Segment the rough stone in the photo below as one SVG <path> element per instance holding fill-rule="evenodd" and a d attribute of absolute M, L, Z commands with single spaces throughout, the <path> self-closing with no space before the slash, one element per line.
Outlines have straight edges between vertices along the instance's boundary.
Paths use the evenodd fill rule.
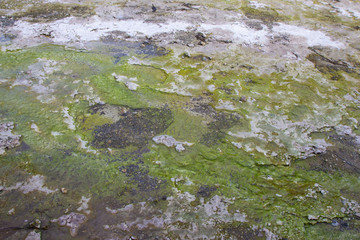
<path fill-rule="evenodd" d="M 41 175 L 34 175 L 26 181 L 24 182 L 20 182 L 10 187 L 4 187 L 3 190 L 7 191 L 14 190 L 18 190 L 24 193 L 25 194 L 35 191 L 41 192 L 47 194 L 53 193 L 57 191 L 58 191 L 58 189 L 52 190 L 45 186 L 45 177 Z"/>
<path fill-rule="evenodd" d="M 27 240 L 41 240 L 41 232 L 37 232 L 36 230 L 32 231 L 27 235 L 28 236 L 24 239 Z"/>
<path fill-rule="evenodd" d="M 184 144 L 186 146 L 192 146 L 193 144 L 194 143 L 176 141 L 172 136 L 164 135 L 161 135 L 153 137 L 153 141 L 158 144 L 163 144 L 168 147 L 174 147 L 175 145 L 175 149 L 179 152 L 181 152 L 185 150 Z"/>
<path fill-rule="evenodd" d="M 20 145 L 20 143 L 21 135 L 16 135 L 12 133 L 12 131 L 14 128 L 14 123 L 12 122 L 8 122 L 6 123 L 0 123 L 0 155 L 1 155 L 5 154 L 5 150 L 7 149 L 11 149 Z"/>
<path fill-rule="evenodd" d="M 73 212 L 70 213 L 70 214 L 62 216 L 59 218 L 52 221 L 57 222 L 61 226 L 65 226 L 70 228 L 70 233 L 72 237 L 75 237 L 77 235 L 78 231 L 81 226 L 87 219 L 85 215 Z"/>
<path fill-rule="evenodd" d="M 171 111 L 166 108 L 161 109 L 157 108 L 147 108 L 135 109 L 127 108 L 127 111 L 121 114 L 120 120 L 113 124 L 106 124 L 98 127 L 93 131 L 94 137 L 93 145 L 97 147 L 106 147 L 123 148 L 131 145 L 142 146 L 149 140 L 156 135 L 164 131 L 173 121 L 173 116 Z M 96 110 L 96 112 L 102 112 L 102 107 Z M 118 109 L 123 112 L 123 108 L 119 105 Z"/>

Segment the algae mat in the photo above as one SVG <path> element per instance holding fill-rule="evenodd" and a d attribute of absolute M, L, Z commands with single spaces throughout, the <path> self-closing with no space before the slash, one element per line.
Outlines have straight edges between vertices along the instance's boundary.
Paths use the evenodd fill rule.
<path fill-rule="evenodd" d="M 356 1 L 214 1 L 86 1 L 4 0 L 0 5 L 0 239 L 324 239 L 360 239 L 360 233 L 360 104 L 360 47 L 358 38 L 360 26 L 360 4 Z"/>

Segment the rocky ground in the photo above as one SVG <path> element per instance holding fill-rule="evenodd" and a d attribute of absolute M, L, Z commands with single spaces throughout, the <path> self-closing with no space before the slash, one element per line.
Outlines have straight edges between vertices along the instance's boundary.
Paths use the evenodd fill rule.
<path fill-rule="evenodd" d="M 0 239 L 7 239 L 330 239 L 360 239 L 360 92 L 360 43 L 358 39 L 360 27 L 360 5 L 356 0 L 298 1 L 238 1 L 226 0 L 187 1 L 63 0 L 2 0 L 0 7 Z"/>

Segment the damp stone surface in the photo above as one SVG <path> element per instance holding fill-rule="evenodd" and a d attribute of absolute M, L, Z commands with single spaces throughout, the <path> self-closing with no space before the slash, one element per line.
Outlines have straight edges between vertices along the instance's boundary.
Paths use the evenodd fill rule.
<path fill-rule="evenodd" d="M 182 1 L 72 0 L 1 0 L 0 8 L 0 238 L 9 240 L 30 239 L 239 239 L 293 240 L 310 239 L 360 239 L 360 25 L 360 2 L 353 0 L 296 1 L 274 0 L 241 1 L 227 0 Z"/>

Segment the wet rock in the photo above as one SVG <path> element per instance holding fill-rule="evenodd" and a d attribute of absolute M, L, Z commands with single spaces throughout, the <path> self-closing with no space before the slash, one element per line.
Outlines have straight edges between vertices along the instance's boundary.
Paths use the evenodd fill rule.
<path fill-rule="evenodd" d="M 324 73 L 342 70 L 348 70 L 348 67 L 345 65 L 329 59 L 323 56 L 316 53 L 315 53 L 307 56 L 307 59 L 314 63 L 315 67 L 321 72 Z"/>
<path fill-rule="evenodd" d="M 143 43 L 141 47 L 142 48 L 135 48 L 135 53 L 139 54 L 143 54 L 151 56 L 163 56 L 167 55 L 170 51 L 163 47 L 160 47 L 155 44 L 156 43 L 149 43 L 145 44 Z"/>
<path fill-rule="evenodd" d="M 247 102 L 247 98 L 245 96 L 241 96 L 240 99 L 241 102 Z"/>
<path fill-rule="evenodd" d="M 316 155 L 322 154 L 326 152 L 326 146 L 324 145 L 316 145 L 318 146 L 312 145 L 314 146 L 308 146 L 304 147 L 303 152 L 305 157 Z"/>
<path fill-rule="evenodd" d="M 260 23 L 262 22 L 247 21 L 246 24 L 248 27 L 254 29 L 258 31 L 262 30 L 264 28 L 262 24 Z"/>
<path fill-rule="evenodd" d="M 311 110 L 305 105 L 294 104 L 290 109 L 288 113 L 288 119 L 294 122 L 299 122 L 305 119 L 306 119 L 307 115 L 311 114 Z"/>
<path fill-rule="evenodd" d="M 31 221 L 28 226 L 30 227 L 28 228 L 39 229 L 41 228 L 41 220 L 37 219 L 36 219 L 32 221 Z"/>
<path fill-rule="evenodd" d="M 354 174 L 360 174 L 360 155 L 358 149 L 357 137 L 349 135 L 340 135 L 336 132 L 328 133 L 328 142 L 333 144 L 325 144 L 325 141 L 320 141 L 317 146 L 309 146 L 304 149 L 305 153 L 306 159 L 304 160 L 310 169 L 318 171 L 322 171 L 330 173 L 334 173 L 340 171 L 338 170 Z M 303 165 L 302 161 L 297 161 L 295 165 Z"/>
<path fill-rule="evenodd" d="M 207 146 L 211 146 L 216 144 L 220 141 L 225 138 L 226 135 L 225 130 L 226 130 L 236 125 L 241 125 L 243 124 L 241 120 L 242 118 L 241 116 L 235 113 L 217 112 L 214 117 L 214 121 L 213 121 L 208 124 L 208 128 L 209 132 L 203 135 L 200 141 L 200 143 L 201 143 Z"/>
<path fill-rule="evenodd" d="M 191 58 L 195 60 L 206 61 L 210 61 L 211 59 L 212 58 L 201 54 L 200 55 L 196 55 Z"/>
<path fill-rule="evenodd" d="M 163 144 L 168 147 L 173 147 L 175 146 L 176 151 L 181 152 L 185 150 L 184 144 L 186 146 L 192 146 L 193 144 L 194 143 L 182 142 L 177 141 L 171 136 L 165 135 L 161 135 L 153 138 L 153 141 L 157 143 L 158 144 Z"/>
<path fill-rule="evenodd" d="M 176 43 L 175 42 L 181 45 L 185 45 L 189 47 L 195 47 L 195 45 L 200 41 L 196 39 L 197 32 L 193 30 L 194 31 L 188 30 L 190 31 L 179 31 L 175 33 L 174 34 L 174 39 L 177 39 L 172 42 Z"/>
<path fill-rule="evenodd" d="M 184 9 L 183 7 L 181 10 L 185 10 L 198 9 L 201 7 L 198 5 L 193 4 L 189 3 L 182 3 L 181 5 L 187 8 Z"/>
<path fill-rule="evenodd" d="M 72 237 L 75 237 L 77 235 L 78 231 L 81 226 L 87 219 L 85 215 L 77 213 L 71 212 L 70 214 L 62 216 L 59 218 L 52 221 L 57 222 L 61 226 L 65 226 L 70 228 L 70 233 Z"/>
<path fill-rule="evenodd" d="M 198 198 L 199 197 L 202 197 L 207 198 L 211 196 L 212 192 L 216 191 L 216 187 L 214 187 L 206 185 L 202 185 L 202 187 L 201 185 L 197 193 Z"/>
<path fill-rule="evenodd" d="M 152 4 L 152 12 L 156 12 L 157 8 Z"/>
<path fill-rule="evenodd" d="M 91 213 L 91 210 L 89 210 L 89 201 L 91 200 L 90 196 L 89 198 L 87 198 L 84 196 L 83 195 L 80 201 L 79 200 L 80 207 L 76 209 L 78 210 L 76 211 L 82 212 L 88 215 L 89 214 Z"/>
<path fill-rule="evenodd" d="M 0 44 L 5 43 L 9 43 L 12 39 L 16 38 L 16 36 L 11 34 L 10 35 L 8 34 L 4 34 L 0 33 Z"/>
<path fill-rule="evenodd" d="M 268 7 L 260 8 L 262 9 L 249 6 L 244 6 L 240 9 L 244 12 L 245 16 L 249 18 L 250 19 L 257 19 L 262 21 L 265 23 L 272 23 L 281 20 L 282 17 L 280 15 L 276 10 Z"/>
<path fill-rule="evenodd" d="M 239 65 L 239 67 L 244 68 L 248 70 L 250 70 L 254 69 L 254 67 L 250 65 L 246 64 L 243 64 Z"/>
<path fill-rule="evenodd" d="M 15 214 L 15 208 L 11 208 L 13 209 L 11 209 L 6 213 L 10 216 Z"/>
<path fill-rule="evenodd" d="M 185 58 L 189 58 L 192 56 L 187 52 L 186 52 L 180 56 L 182 57 L 180 58 L 185 59 Z"/>
<path fill-rule="evenodd" d="M 151 139 L 156 135 L 164 131 L 173 121 L 173 116 L 171 111 L 166 108 L 158 109 L 160 108 L 147 108 L 135 109 L 127 108 L 126 112 L 119 114 L 121 119 L 113 124 L 106 124 L 98 127 L 93 131 L 94 139 L 92 143 L 96 148 L 105 148 L 109 147 L 118 148 L 124 148 L 131 145 L 135 145 L 141 147 L 145 145 L 147 141 Z M 106 106 L 101 107 L 95 112 L 101 112 Z M 123 112 L 123 107 L 117 106 L 118 110 Z"/>
<path fill-rule="evenodd" d="M 360 205 L 357 201 L 353 200 L 350 200 L 343 197 L 341 197 L 342 199 L 342 203 L 344 204 L 345 208 L 342 209 L 344 213 L 353 215 L 359 218 L 360 218 Z"/>
<path fill-rule="evenodd" d="M 51 222 L 47 215 L 44 216 L 40 218 L 37 218 L 30 222 L 27 226 L 27 228 L 38 230 L 48 230 L 50 226 Z"/>
<path fill-rule="evenodd" d="M 204 34 L 200 32 L 198 32 L 195 36 L 197 40 L 199 40 L 201 42 L 205 42 L 206 41 L 206 37 L 205 34 Z"/>
<path fill-rule="evenodd" d="M 360 168 L 358 159 L 360 159 L 360 155 L 356 152 L 349 152 L 344 149 L 337 149 L 335 150 L 330 150 L 326 153 L 315 157 L 311 157 L 307 159 L 310 165 L 313 170 L 319 170 L 331 173 L 335 173 L 339 170 L 345 171 L 351 173 L 355 173 L 360 174 Z"/>
<path fill-rule="evenodd" d="M 128 56 L 130 53 L 143 54 L 151 56 L 162 56 L 167 55 L 170 51 L 163 47 L 159 46 L 153 41 L 150 39 L 146 39 L 142 38 L 137 41 L 127 41 L 131 36 L 125 32 L 121 31 L 112 31 L 105 36 L 101 38 L 102 43 L 109 48 L 109 51 L 114 57 L 119 59 L 124 56 Z M 94 45 L 94 50 L 96 50 L 97 45 Z"/>
<path fill-rule="evenodd" d="M 343 219 L 339 218 L 335 219 L 333 219 L 331 223 L 331 226 L 340 231 L 343 231 L 348 230 L 352 227 L 349 226 L 349 222 Z"/>
<path fill-rule="evenodd" d="M 25 239 L 26 240 L 41 240 L 41 232 L 39 232 L 35 230 L 31 232 L 30 232 Z"/>
<path fill-rule="evenodd" d="M 206 42 L 204 41 L 200 41 L 198 44 L 198 45 L 205 46 L 206 44 Z"/>
<path fill-rule="evenodd" d="M 334 227 L 336 227 L 340 225 L 340 223 L 336 220 L 335 219 L 333 220 L 331 225 Z"/>
<path fill-rule="evenodd" d="M 141 239 L 166 239 L 157 232 L 164 231 L 169 239 L 232 239 L 256 239 L 257 234 L 252 226 L 235 224 L 226 230 L 230 237 L 217 235 L 223 229 L 223 222 L 239 221 L 245 218 L 234 214 L 235 209 L 245 209 L 250 216 L 248 221 L 263 227 L 270 220 L 269 229 L 292 239 L 303 239 L 303 226 L 307 219 L 299 213 L 308 201 L 316 203 L 316 208 L 308 207 L 306 214 L 317 216 L 317 210 L 333 205 L 334 209 L 325 216 L 341 216 L 336 207 L 338 193 L 343 184 L 337 185 L 337 179 L 322 173 L 301 171 L 294 173 L 292 167 L 278 167 L 265 160 L 258 164 L 258 157 L 249 157 L 243 150 L 250 148 L 265 154 L 267 159 L 273 161 L 268 152 L 281 155 L 292 154 L 291 147 L 299 142 L 307 145 L 307 133 L 347 115 L 342 106 L 350 102 L 341 98 L 344 92 L 349 92 L 349 87 L 338 83 L 327 84 L 306 60 L 290 58 L 288 68 L 277 67 L 286 74 L 274 73 L 273 64 L 287 59 L 279 59 L 277 49 L 285 51 L 302 48 L 301 58 L 307 50 L 303 45 L 305 40 L 318 37 L 307 31 L 308 36 L 291 37 L 288 33 L 273 39 L 278 48 L 269 47 L 270 36 L 279 34 L 260 21 L 244 19 L 238 9 L 245 4 L 204 3 L 203 11 L 174 12 L 172 6 L 182 4 L 171 1 L 161 2 L 162 14 L 151 14 L 151 2 L 139 5 L 137 1 L 110 1 L 106 9 L 99 0 L 94 5 L 104 15 L 86 19 L 70 18 L 46 24 L 34 24 L 18 20 L 16 29 L 20 32 L 12 47 L 20 50 L 4 49 L 2 63 L 5 70 L 2 77 L 6 79 L 4 105 L 13 104 L 14 110 L 6 107 L 4 117 L 35 118 L 43 132 L 43 137 L 29 131 L 28 141 L 35 149 L 4 160 L 16 160 L 15 165 L 30 171 L 47 171 L 54 178 L 59 177 L 77 191 L 67 195 L 57 194 L 45 196 L 35 191 L 23 198 L 40 197 L 53 200 L 43 206 L 53 211 L 39 213 L 52 215 L 61 211 L 65 215 L 75 211 L 86 216 L 86 198 L 74 207 L 72 196 L 85 192 L 95 197 L 90 201 L 93 207 L 107 196 L 117 203 L 116 208 L 133 202 L 140 211 L 116 212 L 109 217 L 94 209 L 91 221 L 79 238 L 124 239 L 134 238 Z M 19 71 L 42 55 L 66 62 L 60 70 L 44 77 L 44 82 L 51 82 L 54 75 L 61 75 L 63 84 L 55 87 L 76 90 L 76 95 L 61 97 L 55 92 L 54 106 L 24 101 L 32 97 L 31 93 L 23 93 L 21 87 L 7 89 Z M 136 64 L 163 68 L 168 75 L 158 86 L 163 87 L 174 80 L 178 87 L 189 86 L 193 97 L 210 95 L 213 101 L 193 103 L 186 112 L 181 109 L 191 98 L 158 92 L 156 84 L 139 77 L 139 84 L 145 88 L 138 92 L 131 92 L 124 88 L 123 84 L 135 90 L 129 83 L 117 83 L 107 76 L 114 70 L 131 76 L 143 73 L 144 67 L 134 68 Z M 100 100 L 124 104 L 130 100 L 120 102 L 128 95 L 140 97 L 134 104 L 147 104 L 153 106 L 168 102 L 179 117 L 171 128 L 166 129 L 171 123 L 170 116 L 158 109 L 133 109 L 126 107 L 112 106 L 115 114 L 109 118 L 89 119 L 94 115 L 86 114 L 88 90 L 89 86 Z M 200 137 L 210 147 L 200 146 L 189 154 L 177 154 L 173 151 L 161 151 L 166 147 L 151 147 L 150 154 L 142 154 L 144 144 L 152 144 L 151 139 L 165 132 L 177 138 L 177 131 L 187 130 L 184 136 L 191 134 L 197 143 Z M 124 39 L 132 37 L 133 48 L 118 42 L 100 44 L 113 50 L 99 54 L 102 50 L 82 51 L 49 45 L 23 50 L 20 41 L 38 45 L 43 41 L 71 47 L 72 43 L 86 46 L 89 39 L 94 42 L 114 29 L 129 32 L 118 37 Z M 61 106 L 69 106 L 74 119 L 65 114 L 69 127 L 88 140 L 95 138 L 92 144 L 102 148 L 110 147 L 126 149 L 101 149 L 96 156 L 79 150 L 73 134 L 57 123 Z M 345 42 L 346 35 L 356 40 L 356 33 L 349 33 L 346 26 L 336 33 L 333 27 L 317 21 L 303 21 L 306 16 L 299 12 L 300 20 L 290 12 L 292 20 L 286 22 L 299 26 L 307 22 L 306 27 L 325 31 L 330 38 Z M 167 183 L 166 188 L 176 187 L 160 204 L 148 202 L 143 205 L 134 201 L 142 192 L 158 190 L 160 179 L 150 175 L 147 166 L 152 174 L 176 181 Z M 292 125 L 286 120 L 289 107 L 295 103 L 307 104 L 311 123 Z M 331 194 L 316 192 L 318 199 L 297 200 L 303 186 L 316 180 L 323 180 Z M 124 56 L 133 56 L 137 53 L 159 53 L 156 45 L 144 39 L 146 34 L 153 35 L 156 43 L 173 49 L 171 56 L 153 58 L 146 56 L 123 58 L 116 67 L 111 64 Z M 205 185 L 198 187 L 205 175 L 205 183 L 226 187 L 226 195 L 238 197 L 230 204 L 226 198 L 203 199 L 214 195 L 214 187 Z M 171 40 L 192 47 L 189 57 L 202 52 L 197 59 L 179 59 L 175 57 L 184 51 L 184 46 L 168 44 Z M 305 91 L 294 90 L 294 84 L 301 86 L 305 85 L 324 97 L 322 101 L 318 101 Z M 245 121 L 226 111 L 222 114 L 213 108 L 219 107 L 220 99 L 222 108 L 241 113 L 250 126 L 238 127 Z M 306 148 L 307 154 L 324 155 L 327 147 L 316 145 Z M 276 8 L 285 13 L 284 5 L 313 11 L 299 2 L 296 7 L 289 1 Z M 196 200 L 183 204 L 186 189 L 198 196 Z M 12 202 L 4 208 L 5 215 L 11 207 L 16 206 L 16 216 L 20 221 L 22 209 Z M 169 142 L 163 143 L 182 151 L 184 147 L 174 138 Z M 80 129 L 79 113 L 91 123 L 88 128 Z M 113 225 L 107 229 L 114 229 L 109 236 L 102 236 L 104 223 Z M 50 12 L 43 20 L 62 18 L 61 13 Z M 293 120 L 297 122 L 305 116 L 297 107 Z M 188 67 L 194 68 L 194 77 L 178 71 Z M 242 150 L 235 149 L 229 143 L 234 140 L 242 144 Z M 96 114 L 109 116 L 109 111 L 99 107 Z M 188 33 L 181 39 L 176 38 L 179 29 Z M 49 160 L 43 161 L 36 156 L 49 153 Z M 151 192 L 146 199 L 165 196 Z M 26 161 L 27 156 L 34 160 L 25 166 L 21 164 Z M 240 137 L 225 134 L 238 130 Z M 289 186 L 300 191 L 285 193 Z M 46 151 L 51 145 L 61 149 L 54 151 Z M 45 107 L 39 113 L 26 107 L 38 108 Z M 184 8 L 193 9 L 193 4 L 183 3 Z M 141 211 L 146 207 L 153 210 L 141 215 Z M 207 34 L 196 38 L 196 30 Z M 9 195 L 23 195 L 14 189 Z M 217 151 L 207 159 L 206 152 Z M 345 174 L 342 183 L 352 179 Z M 252 17 L 266 20 L 266 15 Z M 350 54 L 356 55 L 355 49 L 348 49 Z M 182 119 L 189 121 L 191 125 L 182 124 Z M 57 155 L 65 149 L 71 153 Z M 198 43 L 208 45 L 204 47 L 194 46 Z M 207 124 L 207 134 L 201 137 Z M 58 228 L 59 234 L 68 228 Z M 112 85 L 120 86 L 118 93 Z M 245 26 L 246 21 L 257 22 Z M 33 36 L 40 34 L 40 42 Z M 209 93 L 206 88 L 208 84 L 212 86 Z M 272 12 L 266 7 L 260 11 Z M 63 69 L 72 73 L 63 75 Z M 23 78 L 33 81 L 30 75 Z M 114 100 L 122 92 L 126 94 Z M 348 112 L 354 119 L 359 117 Z M 206 56 L 217 56 L 213 60 Z M 219 78 L 215 72 L 222 72 Z M 210 146 L 220 142 L 219 146 Z"/>
<path fill-rule="evenodd" d="M 195 114 L 199 114 L 203 116 L 209 117 L 213 119 L 215 119 L 217 112 L 210 104 L 212 100 L 208 98 L 200 97 L 198 98 L 192 98 L 185 108 L 186 109 L 191 112 Z"/>
<path fill-rule="evenodd" d="M 321 49 L 313 48 L 309 48 L 314 52 L 305 57 L 314 64 L 316 69 L 318 69 L 321 73 L 326 74 L 330 74 L 332 80 L 342 80 L 343 76 L 339 73 L 339 71 L 343 71 L 349 73 L 358 73 L 358 67 L 353 66 L 348 62 L 346 60 L 340 59 L 334 59 L 331 57 L 327 56 L 327 55 L 326 51 L 322 52 Z M 360 64 L 356 63 L 354 63 L 358 66 Z"/>
<path fill-rule="evenodd" d="M 20 141 L 21 135 L 16 135 L 12 133 L 12 131 L 14 128 L 14 123 L 12 122 L 8 122 L 4 123 L 0 123 L 0 155 L 2 155 L 4 154 L 6 149 L 11 149 L 20 145 Z"/>
<path fill-rule="evenodd" d="M 125 174 L 133 182 L 137 185 L 137 190 L 134 189 L 133 195 L 134 194 L 135 195 L 141 192 L 143 193 L 156 191 L 160 189 L 163 184 L 165 184 L 165 180 L 160 182 L 158 178 L 149 175 L 149 171 L 147 169 L 143 168 L 138 165 L 134 164 L 129 165 L 121 167 L 118 169 Z M 160 196 L 156 196 L 160 198 L 162 197 Z"/>
<path fill-rule="evenodd" d="M 70 16 L 81 17 L 85 17 L 93 15 L 95 13 L 91 7 L 81 5 L 73 4 L 48 3 L 47 3 L 40 5 L 35 5 L 29 8 L 24 12 L 18 13 L 13 16 L 16 18 L 25 18 L 31 21 L 36 22 L 47 22 L 65 18 Z"/>
<path fill-rule="evenodd" d="M 16 150 L 17 153 L 19 153 L 27 151 L 31 149 L 31 147 L 23 141 L 22 141 L 20 145 Z"/>
<path fill-rule="evenodd" d="M 234 214 L 227 209 L 232 202 L 232 200 L 223 197 L 215 196 L 199 204 L 196 203 L 196 197 L 186 192 L 184 193 L 179 193 L 167 198 L 167 207 L 161 210 L 154 207 L 153 203 L 142 202 L 134 204 L 130 204 L 117 209 L 106 207 L 106 211 L 119 221 L 108 221 L 104 228 L 110 231 L 116 232 L 120 230 L 126 232 L 128 232 L 140 239 L 175 239 L 206 239 L 210 238 L 221 239 L 225 236 L 218 237 L 219 230 L 223 229 L 223 226 L 231 226 L 232 223 L 238 224 L 247 222 L 246 215 L 237 210 Z M 171 229 L 173 234 L 162 237 L 165 229 Z M 151 234 L 152 236 L 141 235 L 137 233 L 146 234 Z"/>
<path fill-rule="evenodd" d="M 235 237 L 235 239 L 243 239 L 245 240 L 250 239 L 248 240 L 264 239 L 265 233 L 262 231 L 258 229 L 254 229 L 249 226 L 246 224 L 232 224 L 234 225 L 227 226 L 225 229 L 226 233 L 232 237 Z"/>
<path fill-rule="evenodd" d="M 308 220 L 316 220 L 321 216 L 308 215 L 307 219 L 308 217 Z"/>
<path fill-rule="evenodd" d="M 13 17 L 5 16 L 0 16 L 0 27 L 4 28 L 6 27 L 13 26 L 15 22 L 14 18 Z"/>
<path fill-rule="evenodd" d="M 125 84 L 128 89 L 134 91 L 136 91 L 139 86 L 139 85 L 133 82 L 126 82 Z"/>
<path fill-rule="evenodd" d="M 16 186 L 6 187 L 2 189 L 7 191 L 14 190 L 18 190 L 24 193 L 25 194 L 35 191 L 44 192 L 42 193 L 48 194 L 56 192 L 59 189 L 52 190 L 43 185 L 45 185 L 45 177 L 40 175 L 34 175 L 25 182 L 20 182 L 15 185 Z"/>

